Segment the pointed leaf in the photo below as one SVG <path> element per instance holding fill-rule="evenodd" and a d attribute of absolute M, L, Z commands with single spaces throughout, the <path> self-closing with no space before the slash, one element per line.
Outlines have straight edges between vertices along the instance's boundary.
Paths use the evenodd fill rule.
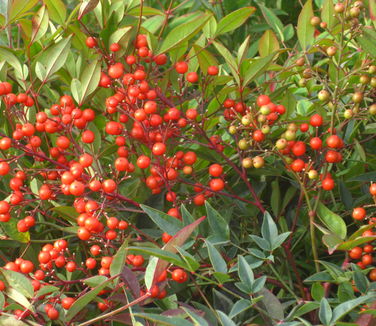
<path fill-rule="evenodd" d="M 86 14 L 91 11 L 95 9 L 99 2 L 99 0 L 84 0 L 81 4 L 78 15 L 78 20 L 79 20 Z"/>
<path fill-rule="evenodd" d="M 98 61 L 94 61 L 85 68 L 80 79 L 81 83 L 81 96 L 79 101 L 79 105 L 82 105 L 84 101 L 87 97 L 89 95 L 97 89 L 100 80 L 101 74 L 101 67 L 99 62 Z"/>
<path fill-rule="evenodd" d="M 247 86 L 247 85 L 266 71 L 270 64 L 274 59 L 276 55 L 277 54 L 273 53 L 265 57 L 251 60 L 250 62 L 250 66 L 246 73 L 244 77 L 243 86 Z"/>
<path fill-rule="evenodd" d="M 170 235 L 174 235 L 179 231 L 182 229 L 182 225 L 181 221 L 163 212 L 157 210 L 151 207 L 144 205 L 139 205 L 142 209 L 154 222 L 161 230 L 169 234 Z"/>
<path fill-rule="evenodd" d="M 212 207 L 208 201 L 205 201 L 205 206 L 206 208 L 208 221 L 211 228 L 214 234 L 219 236 L 219 238 L 222 238 L 226 240 L 229 240 L 230 234 L 229 226 L 226 220 Z"/>
<path fill-rule="evenodd" d="M 38 59 L 46 68 L 46 73 L 44 81 L 46 81 L 56 72 L 64 65 L 69 53 L 71 36 L 63 39 L 59 42 L 52 46 L 42 53 L 42 54 Z"/>
<path fill-rule="evenodd" d="M 129 241 L 125 240 L 124 241 L 117 251 L 115 255 L 114 254 L 113 259 L 110 266 L 110 275 L 113 276 L 117 275 L 121 273 L 124 267 L 126 259 L 127 252 L 128 250 L 127 245 L 128 247 L 128 242 Z"/>
<path fill-rule="evenodd" d="M 277 37 L 276 36 L 272 30 L 267 30 L 262 36 L 258 44 L 258 49 L 261 57 L 263 57 L 267 56 L 280 49 Z"/>
<path fill-rule="evenodd" d="M 338 215 L 333 212 L 323 204 L 321 203 L 320 202 L 317 208 L 317 214 L 321 220 L 326 226 L 329 230 L 338 236 L 339 238 L 344 239 L 346 238 L 347 228 L 346 224 L 342 218 Z"/>
<path fill-rule="evenodd" d="M 165 38 L 156 54 L 165 53 L 182 43 L 190 39 L 198 33 L 207 22 L 210 18 L 212 16 L 208 14 L 204 14 L 188 22 L 180 25 L 176 27 L 172 30 L 170 32 Z"/>
<path fill-rule="evenodd" d="M 324 0 L 321 12 L 321 17 L 322 21 L 327 23 L 327 27 L 329 30 L 333 28 L 337 20 L 335 16 L 333 0 Z"/>
<path fill-rule="evenodd" d="M 43 0 L 44 3 L 47 7 L 50 16 L 52 20 L 58 24 L 62 25 L 65 23 L 66 15 L 66 8 L 62 0 Z"/>
<path fill-rule="evenodd" d="M 10 3 L 8 21 L 9 24 L 22 17 L 29 11 L 35 7 L 35 6 L 38 2 L 38 0 L 11 0 Z"/>
<path fill-rule="evenodd" d="M 224 17 L 219 21 L 216 32 L 216 36 L 224 34 L 229 32 L 239 27 L 255 12 L 256 8 L 252 7 L 245 7 L 234 11 Z"/>
<path fill-rule="evenodd" d="M 30 43 L 36 42 L 37 41 L 43 36 L 44 36 L 48 28 L 49 19 L 48 12 L 45 5 L 43 5 L 32 19 L 32 33 Z"/>
<path fill-rule="evenodd" d="M 238 274 L 241 281 L 245 286 L 251 290 L 253 285 L 254 279 L 254 275 L 252 270 L 248 263 L 243 256 L 238 256 Z"/>
<path fill-rule="evenodd" d="M 303 7 L 301 12 L 298 18 L 297 31 L 298 39 L 302 49 L 304 51 L 311 45 L 313 44 L 314 38 L 314 32 L 315 28 L 311 25 L 310 21 L 314 14 L 312 6 L 312 0 L 307 0 L 307 1 Z"/>
<path fill-rule="evenodd" d="M 210 241 L 205 240 L 206 245 L 208 249 L 209 257 L 215 271 L 221 273 L 226 274 L 227 272 L 227 265 L 225 261 L 219 252 Z"/>
<path fill-rule="evenodd" d="M 330 324 L 330 321 L 332 317 L 332 310 L 326 298 L 322 298 L 320 303 L 319 316 L 320 321 L 325 325 L 325 326 Z"/>
<path fill-rule="evenodd" d="M 277 34 L 282 41 L 284 41 L 283 26 L 283 25 L 279 18 L 275 15 L 273 11 L 268 8 L 267 8 L 261 4 L 258 4 L 265 19 L 268 24 Z"/>
<path fill-rule="evenodd" d="M 186 241 L 192 233 L 198 226 L 198 225 L 207 217 L 203 216 L 191 224 L 183 228 L 174 235 L 170 240 L 163 248 L 163 250 L 173 253 L 177 253 L 177 247 L 181 247 Z M 165 270 L 169 263 L 163 260 L 159 259 L 155 265 L 154 270 L 151 270 L 153 277 L 153 282 L 147 286 L 148 290 L 154 284 L 156 283 L 161 274 Z"/>

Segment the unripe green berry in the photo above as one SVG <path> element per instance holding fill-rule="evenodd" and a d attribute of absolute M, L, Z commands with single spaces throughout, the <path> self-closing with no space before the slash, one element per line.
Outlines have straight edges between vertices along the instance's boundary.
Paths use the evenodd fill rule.
<path fill-rule="evenodd" d="M 309 179 L 314 180 L 312 179 L 317 179 L 318 175 L 318 172 L 317 171 L 312 169 L 312 170 L 309 171 L 308 174 Z"/>
<path fill-rule="evenodd" d="M 244 139 L 239 140 L 238 145 L 239 149 L 244 150 L 246 150 L 249 146 L 249 145 L 246 139 L 242 138 Z"/>
<path fill-rule="evenodd" d="M 351 109 L 347 109 L 346 111 L 345 109 L 344 116 L 347 120 L 348 119 L 352 118 L 353 114 L 353 111 Z"/>
<path fill-rule="evenodd" d="M 277 140 L 276 145 L 277 149 L 282 150 L 286 148 L 288 143 L 286 139 L 280 138 L 282 139 Z"/>

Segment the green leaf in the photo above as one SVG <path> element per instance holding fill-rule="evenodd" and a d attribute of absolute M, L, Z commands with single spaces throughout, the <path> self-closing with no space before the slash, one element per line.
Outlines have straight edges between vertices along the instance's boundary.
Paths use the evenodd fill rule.
<path fill-rule="evenodd" d="M 320 303 L 319 316 L 320 321 L 326 326 L 330 324 L 330 321 L 332 317 L 332 310 L 327 299 L 326 298 L 322 298 Z"/>
<path fill-rule="evenodd" d="M 77 221 L 76 220 L 79 215 L 79 214 L 74 207 L 68 206 L 60 206 L 52 208 L 52 211 L 56 212 L 60 217 L 62 217 L 68 221 L 73 222 L 75 225 Z"/>
<path fill-rule="evenodd" d="M 258 49 L 261 57 L 265 57 L 280 49 L 277 37 L 276 36 L 272 30 L 267 30 L 262 36 L 258 44 Z"/>
<path fill-rule="evenodd" d="M 269 213 L 265 212 L 264 214 L 263 221 L 261 229 L 261 233 L 264 239 L 268 241 L 271 246 L 272 246 L 273 241 L 277 238 L 278 234 L 277 226 L 276 225 L 273 219 Z"/>
<path fill-rule="evenodd" d="M 375 294 L 373 293 L 368 295 L 367 295 L 342 303 L 335 308 L 334 307 L 332 318 L 330 324 L 334 326 L 338 321 L 355 308 L 360 305 L 364 303 L 375 299 Z"/>
<path fill-rule="evenodd" d="M 252 7 L 245 7 L 234 11 L 224 17 L 219 21 L 215 35 L 218 36 L 229 32 L 239 27 L 255 12 L 256 8 Z"/>
<path fill-rule="evenodd" d="M 282 304 L 274 294 L 265 288 L 263 288 L 258 294 L 262 295 L 264 297 L 260 300 L 265 309 L 268 313 L 270 317 L 274 319 L 281 320 L 284 318 L 284 310 Z"/>
<path fill-rule="evenodd" d="M 182 229 L 182 225 L 181 221 L 163 212 L 157 210 L 153 208 L 142 204 L 140 206 L 144 212 L 148 215 L 161 230 L 169 234 L 170 235 L 175 235 L 178 231 Z"/>
<path fill-rule="evenodd" d="M 223 312 L 219 310 L 217 310 L 218 315 L 223 326 L 236 326 L 236 324 L 232 321 L 230 317 L 229 317 Z"/>
<path fill-rule="evenodd" d="M 207 74 L 207 70 L 209 66 L 216 66 L 218 65 L 218 61 L 216 59 L 213 54 L 212 54 L 208 51 L 197 45 L 194 45 L 193 47 L 197 56 L 200 68 L 203 74 Z"/>
<path fill-rule="evenodd" d="M 44 286 L 38 290 L 35 296 L 36 297 L 42 296 L 48 294 L 50 294 L 56 292 L 60 290 L 60 288 L 50 285 L 46 285 Z"/>
<path fill-rule="evenodd" d="M 66 315 L 66 321 L 70 321 L 73 318 L 83 309 L 93 300 L 97 297 L 98 293 L 103 289 L 111 282 L 112 282 L 112 279 L 108 279 L 88 292 L 83 295 L 75 301 L 68 311 Z"/>
<path fill-rule="evenodd" d="M 209 20 L 207 22 L 203 27 L 203 32 L 206 37 L 207 38 L 209 39 L 214 37 L 217 29 L 217 22 L 215 17 L 213 16 L 211 16 Z"/>
<path fill-rule="evenodd" d="M 10 287 L 19 292 L 23 295 L 28 298 L 32 298 L 34 293 L 33 287 L 30 280 L 25 276 L 21 273 L 10 270 L 5 270 L 7 269 L 0 268 L 0 272 L 4 277 L 7 283 L 8 283 L 8 287 Z"/>
<path fill-rule="evenodd" d="M 205 326 L 209 326 L 208 322 L 200 316 L 193 311 L 193 310 L 183 307 L 182 308 L 192 320 L 195 324 L 196 325 Z"/>
<path fill-rule="evenodd" d="M 44 36 L 48 28 L 49 19 L 48 12 L 45 5 L 43 5 L 38 11 L 32 19 L 32 33 L 30 43 L 36 42 L 37 41 L 43 36 Z"/>
<path fill-rule="evenodd" d="M 43 0 L 45 5 L 46 5 L 49 13 L 49 15 L 53 21 L 60 25 L 64 25 L 66 17 L 66 8 L 62 0 Z"/>
<path fill-rule="evenodd" d="M 240 82 L 239 71 L 237 63 L 235 59 L 227 48 L 220 43 L 215 41 L 213 41 L 214 46 L 215 46 L 218 51 L 222 56 L 225 60 L 231 71 L 233 76 L 238 84 L 239 86 Z"/>
<path fill-rule="evenodd" d="M 251 301 L 244 299 L 240 299 L 234 304 L 229 314 L 229 318 L 233 318 L 247 310 L 252 307 L 252 305 Z"/>
<path fill-rule="evenodd" d="M 301 12 L 298 18 L 297 31 L 298 39 L 302 49 L 304 51 L 311 45 L 313 44 L 314 38 L 314 26 L 311 25 L 310 21 L 314 14 L 312 6 L 312 0 L 307 0 L 307 1 L 303 7 Z"/>
<path fill-rule="evenodd" d="M 367 28 L 363 28 L 361 36 L 357 37 L 356 39 L 359 43 L 364 51 L 365 51 L 373 57 L 376 58 L 376 32 L 373 30 Z"/>
<path fill-rule="evenodd" d="M 44 65 L 46 69 L 46 74 L 43 81 L 46 81 L 56 72 L 64 65 L 69 53 L 71 36 L 63 39 L 59 42 L 52 46 L 42 53 L 42 55 L 37 60 Z"/>
<path fill-rule="evenodd" d="M 321 17 L 322 21 L 327 23 L 327 27 L 330 31 L 333 28 L 336 22 L 333 0 L 324 0 L 321 12 Z"/>
<path fill-rule="evenodd" d="M 311 295 L 314 300 L 319 301 L 323 298 L 325 294 L 325 290 L 323 286 L 322 286 L 320 282 L 314 282 L 311 288 Z"/>
<path fill-rule="evenodd" d="M 215 271 L 221 273 L 226 274 L 227 272 L 227 265 L 225 261 L 219 252 L 210 241 L 205 240 L 206 245 L 208 249 L 209 257 Z"/>
<path fill-rule="evenodd" d="M 15 70 L 17 72 L 21 75 L 23 70 L 21 64 L 18 59 L 10 50 L 6 48 L 0 47 L 0 61 L 5 61 L 12 66 Z"/>
<path fill-rule="evenodd" d="M 175 316 L 164 316 L 159 314 L 147 313 L 133 313 L 134 316 L 137 317 L 143 318 L 157 323 L 157 325 L 172 326 L 195 326 L 190 322 L 188 321 L 183 318 L 178 317 L 174 315 Z"/>
<path fill-rule="evenodd" d="M 176 47 L 180 44 L 190 39 L 198 33 L 207 22 L 210 19 L 211 15 L 207 14 L 203 14 L 193 20 L 186 23 L 180 25 L 176 27 L 172 30 L 169 33 L 165 38 L 156 54 L 164 53 Z"/>
<path fill-rule="evenodd" d="M 81 83 L 81 96 L 79 101 L 79 105 L 81 106 L 86 98 L 97 89 L 100 80 L 101 74 L 101 66 L 99 62 L 98 61 L 94 61 L 85 68 L 80 79 Z"/>
<path fill-rule="evenodd" d="M 76 79 L 78 78 L 73 78 L 71 82 L 71 92 L 74 100 L 78 103 L 79 101 L 82 96 L 82 86 L 80 80 Z"/>
<path fill-rule="evenodd" d="M 252 36 L 248 35 L 241 45 L 240 44 L 239 49 L 237 55 L 237 62 L 239 66 L 241 63 L 246 57 L 247 56 L 250 44 L 251 37 Z"/>
<path fill-rule="evenodd" d="M 360 271 L 356 270 L 354 273 L 354 277 L 353 277 L 356 288 L 363 294 L 366 294 L 368 290 L 369 286 L 369 282 L 366 276 Z"/>
<path fill-rule="evenodd" d="M 22 17 L 29 11 L 35 7 L 35 6 L 38 2 L 38 0 L 11 0 L 10 3 L 8 18 L 8 24 L 10 24 Z"/>
<path fill-rule="evenodd" d="M 213 232 L 214 236 L 216 236 L 220 239 L 227 240 L 229 240 L 230 234 L 229 225 L 225 219 L 212 207 L 208 201 L 206 201 L 205 204 L 209 224 Z"/>
<path fill-rule="evenodd" d="M 346 224 L 342 218 L 338 215 L 333 212 L 323 204 L 321 203 L 320 202 L 317 208 L 317 213 L 321 221 L 325 224 L 328 229 L 339 237 L 340 238 L 345 240 L 347 232 L 347 228 Z"/>
<path fill-rule="evenodd" d="M 274 59 L 276 55 L 277 54 L 273 53 L 265 57 L 251 60 L 250 62 L 250 66 L 246 73 L 244 77 L 243 84 L 244 88 L 247 85 L 266 71 L 270 64 Z"/>
<path fill-rule="evenodd" d="M 17 303 L 21 305 L 27 309 L 34 311 L 34 307 L 33 306 L 26 297 L 26 296 L 19 291 L 11 287 L 8 287 L 5 292 L 7 296 L 13 300 Z"/>
<path fill-rule="evenodd" d="M 282 23 L 279 18 L 275 15 L 273 11 L 267 8 L 261 4 L 258 4 L 265 19 L 268 24 L 278 35 L 283 42 L 285 38 L 283 31 L 284 28 Z"/>
<path fill-rule="evenodd" d="M 128 250 L 127 245 L 128 247 L 128 242 L 129 241 L 125 240 L 124 241 L 117 251 L 115 255 L 114 254 L 113 259 L 110 266 L 110 275 L 113 276 L 120 274 L 125 264 L 127 252 Z"/>
<path fill-rule="evenodd" d="M 27 230 L 27 232 L 19 232 L 17 228 L 18 219 L 12 218 L 7 222 L 0 222 L 1 229 L 4 231 L 7 236 L 13 240 L 18 241 L 24 243 L 26 243 L 30 241 L 30 234 Z"/>
<path fill-rule="evenodd" d="M 239 277 L 241 281 L 245 286 L 247 288 L 251 290 L 253 286 L 254 280 L 254 275 L 252 270 L 248 263 L 245 259 L 244 257 L 239 255 L 238 258 L 238 271 Z"/>
<path fill-rule="evenodd" d="M 78 20 L 79 20 L 86 14 L 91 11 L 95 9 L 99 2 L 99 0 L 84 0 L 81 4 L 78 15 Z"/>

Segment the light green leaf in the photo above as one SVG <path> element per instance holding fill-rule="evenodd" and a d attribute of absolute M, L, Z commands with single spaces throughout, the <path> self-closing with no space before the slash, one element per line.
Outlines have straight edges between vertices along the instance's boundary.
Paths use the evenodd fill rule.
<path fill-rule="evenodd" d="M 78 100 L 79 105 L 82 105 L 85 99 L 92 93 L 97 89 L 100 80 L 101 74 L 101 67 L 99 62 L 98 61 L 94 61 L 85 68 L 80 79 L 81 83 L 81 95 L 79 101 Z"/>
<path fill-rule="evenodd" d="M 204 14 L 199 16 L 193 20 L 186 23 L 180 25 L 176 27 L 172 30 L 169 33 L 165 38 L 156 54 L 165 53 L 182 43 L 190 39 L 198 33 L 207 22 L 210 18 L 212 16 L 208 14 Z"/>
<path fill-rule="evenodd" d="M 46 73 L 44 81 L 46 81 L 56 72 L 64 65 L 69 53 L 71 36 L 65 38 L 59 42 L 52 46 L 42 53 L 42 55 L 37 60 L 42 63 L 46 68 Z"/>
<path fill-rule="evenodd" d="M 31 38 L 30 44 L 31 43 L 38 41 L 42 36 L 44 36 L 48 28 L 49 19 L 48 12 L 45 5 L 43 5 L 32 19 L 32 28 L 33 26 Z"/>
<path fill-rule="evenodd" d="M 232 55 L 230 51 L 224 46 L 220 43 L 215 41 L 213 43 L 216 48 L 225 60 L 231 71 L 233 76 L 238 84 L 239 86 L 240 82 L 239 71 L 237 63 L 235 59 Z"/>
<path fill-rule="evenodd" d="M 71 82 L 71 92 L 74 99 L 77 102 L 77 104 L 82 96 L 82 87 L 81 83 L 77 78 L 73 78 Z"/>
<path fill-rule="evenodd" d="M 262 36 L 258 44 L 258 49 L 261 57 L 263 57 L 267 56 L 280 49 L 277 37 L 276 36 L 272 30 L 267 30 Z"/>
<path fill-rule="evenodd" d="M 66 8 L 62 0 L 43 0 L 45 5 L 46 5 L 49 13 L 49 15 L 53 21 L 57 23 L 57 24 L 64 25 L 66 17 Z"/>
<path fill-rule="evenodd" d="M 323 204 L 321 203 L 320 202 L 317 208 L 317 213 L 322 222 L 325 224 L 328 229 L 342 239 L 346 239 L 347 228 L 346 224 L 342 218 L 338 215 L 333 212 Z"/>
<path fill-rule="evenodd" d="M 303 7 L 301 12 L 298 18 L 297 31 L 298 39 L 302 49 L 304 51 L 311 45 L 313 44 L 314 38 L 314 26 L 311 25 L 310 21 L 311 19 L 314 15 L 312 5 L 312 0 L 307 0 L 307 1 Z"/>
<path fill-rule="evenodd" d="M 178 231 L 182 229 L 182 225 L 181 221 L 163 212 L 157 210 L 151 207 L 144 205 L 140 205 L 142 209 L 154 222 L 161 230 L 169 234 L 170 235 L 175 235 Z"/>
<path fill-rule="evenodd" d="M 29 11 L 35 7 L 35 6 L 38 2 L 38 0 L 12 0 L 11 2 L 10 0 L 10 5 L 8 17 L 8 23 L 10 24 L 14 22 L 16 20 L 22 17 Z"/>
<path fill-rule="evenodd" d="M 256 8 L 254 7 L 244 7 L 232 12 L 221 19 L 218 24 L 217 29 L 215 34 L 216 36 L 224 34 L 236 29 L 237 28 L 244 24 L 247 19 L 255 12 Z"/>
<path fill-rule="evenodd" d="M 21 64 L 17 58 L 11 51 L 6 48 L 0 47 L 0 61 L 5 61 L 9 64 L 20 74 L 22 74 L 23 70 Z"/>
<path fill-rule="evenodd" d="M 24 275 L 21 273 L 10 270 L 7 270 L 2 268 L 1 267 L 0 272 L 4 277 L 9 287 L 19 292 L 23 295 L 28 298 L 32 298 L 34 293 L 34 290 L 30 280 Z"/>
<path fill-rule="evenodd" d="M 246 73 L 244 77 L 243 84 L 244 88 L 247 85 L 266 71 L 270 64 L 273 60 L 275 58 L 276 54 L 274 53 L 262 58 L 255 59 L 250 61 L 250 66 Z"/>
<path fill-rule="evenodd" d="M 254 281 L 254 275 L 252 270 L 248 263 L 243 256 L 238 256 L 238 274 L 242 283 L 250 290 L 252 288 Z"/>
<path fill-rule="evenodd" d="M 329 30 L 333 28 L 336 22 L 336 18 L 335 16 L 333 0 L 324 0 L 321 12 L 321 17 L 322 21 L 327 23 L 327 27 Z"/>

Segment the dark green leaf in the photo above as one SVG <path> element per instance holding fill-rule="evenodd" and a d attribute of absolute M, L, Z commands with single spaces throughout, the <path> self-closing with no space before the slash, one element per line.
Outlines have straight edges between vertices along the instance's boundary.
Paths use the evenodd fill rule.
<path fill-rule="evenodd" d="M 218 250 L 215 248 L 211 242 L 205 240 L 206 245 L 208 249 L 209 257 L 215 271 L 223 274 L 227 273 L 227 265 L 225 261 L 222 257 Z"/>
<path fill-rule="evenodd" d="M 333 212 L 323 204 L 321 203 L 320 202 L 317 208 L 317 213 L 322 222 L 326 225 L 327 228 L 335 234 L 342 239 L 346 239 L 347 228 L 346 224 L 342 218 L 338 215 Z"/>

